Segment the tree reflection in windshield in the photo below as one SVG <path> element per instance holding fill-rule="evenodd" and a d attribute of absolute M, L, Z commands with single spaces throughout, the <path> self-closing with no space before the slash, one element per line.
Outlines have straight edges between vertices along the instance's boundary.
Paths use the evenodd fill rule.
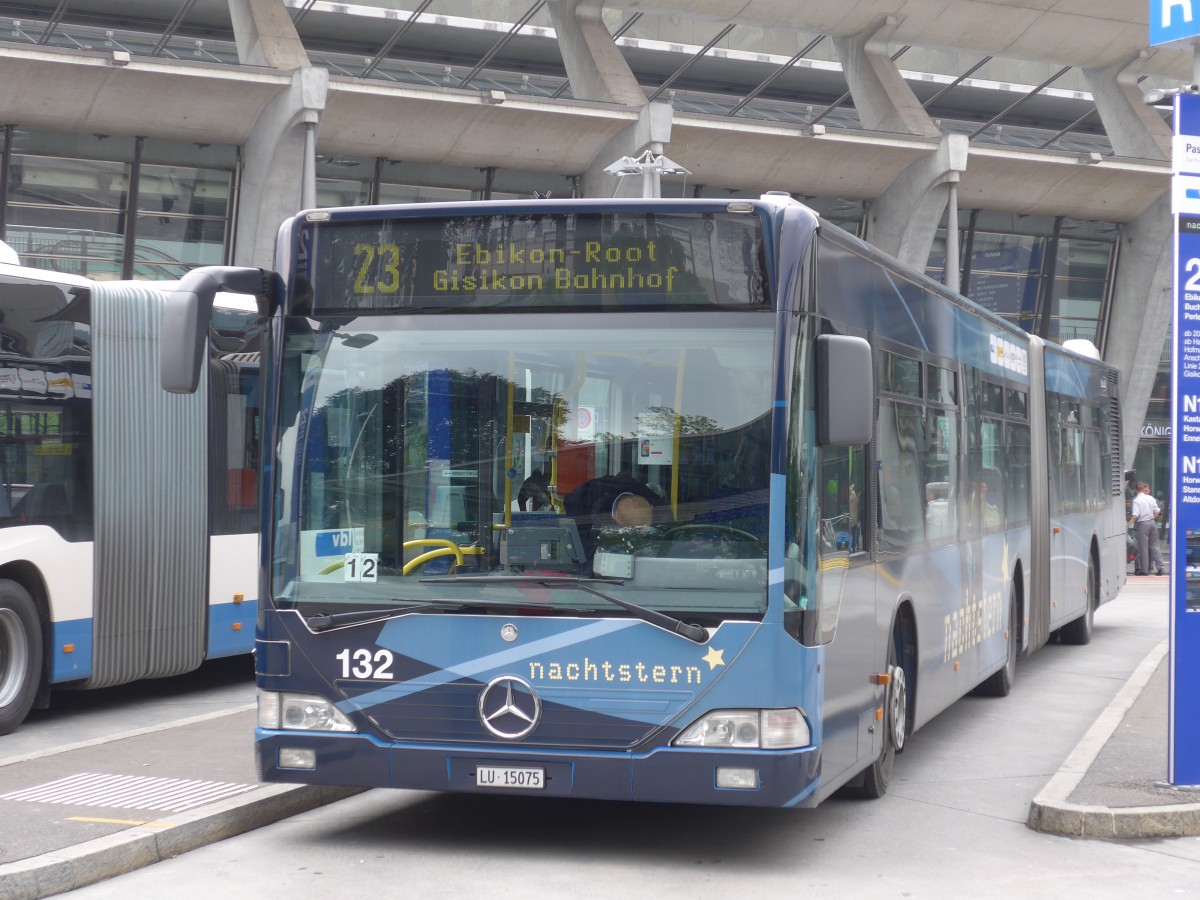
<path fill-rule="evenodd" d="M 281 590 L 321 596 L 372 568 L 371 578 L 402 583 L 418 601 L 438 574 L 543 574 L 615 578 L 647 605 L 679 603 L 666 592 L 682 587 L 720 595 L 725 606 L 757 609 L 765 603 L 771 334 L 768 316 L 722 316 L 722 328 L 549 329 L 535 336 L 483 326 L 479 316 L 470 317 L 470 329 L 433 328 L 417 333 L 364 319 L 376 341 L 356 340 L 354 328 L 341 329 L 324 342 L 297 338 L 288 345 L 297 362 L 284 371 L 303 372 L 305 405 L 280 444 L 281 457 L 302 457 L 292 507 L 297 511 L 298 529 L 283 520 L 278 533 L 298 535 L 298 548 L 280 548 Z M 347 553 L 362 570 L 346 572 Z M 646 318 L 668 323 L 677 317 L 648 314 Z"/>

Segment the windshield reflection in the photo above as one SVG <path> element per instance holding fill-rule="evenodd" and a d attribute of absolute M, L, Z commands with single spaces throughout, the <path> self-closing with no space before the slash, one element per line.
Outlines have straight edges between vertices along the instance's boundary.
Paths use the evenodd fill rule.
<path fill-rule="evenodd" d="M 718 313 L 695 316 L 645 314 L 634 328 L 612 326 L 612 317 L 591 316 L 596 328 L 555 328 L 556 316 L 414 319 L 341 319 L 336 327 L 305 319 L 290 320 L 283 363 L 283 398 L 276 499 L 275 593 L 281 603 L 341 609 L 389 601 L 487 600 L 489 610 L 507 604 L 621 615 L 623 609 L 562 585 L 561 578 L 605 579 L 604 592 L 653 609 L 745 618 L 765 609 L 772 320 L 757 313 Z"/>

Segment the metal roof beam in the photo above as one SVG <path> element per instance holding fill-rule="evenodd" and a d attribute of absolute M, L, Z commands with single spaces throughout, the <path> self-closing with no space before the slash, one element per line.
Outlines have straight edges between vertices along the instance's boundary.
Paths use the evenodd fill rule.
<path fill-rule="evenodd" d="M 993 125 L 998 123 L 1008 114 L 1032 98 L 1073 68 L 1072 66 L 1065 66 L 1054 74 L 1010 105 L 982 126 L 969 135 L 969 139 L 973 140 Z"/>
<path fill-rule="evenodd" d="M 304 0 L 303 5 L 297 10 L 293 16 L 293 23 L 298 25 L 315 4 L 317 0 Z"/>
<path fill-rule="evenodd" d="M 751 102 L 772 84 L 776 80 L 789 70 L 824 40 L 825 35 L 819 35 L 811 41 L 796 54 L 781 66 L 766 79 L 753 89 L 724 115 L 728 116 L 734 116 L 743 108 Z"/>
<path fill-rule="evenodd" d="M 39 38 L 37 44 L 42 45 L 47 44 L 61 21 L 69 5 L 69 0 L 60 0 L 54 12 L 51 16 L 43 33 Z"/>
<path fill-rule="evenodd" d="M 508 32 L 495 43 L 478 63 L 463 77 L 458 86 L 464 89 L 476 77 L 491 60 L 546 4 L 546 0 L 538 0 Z"/>
<path fill-rule="evenodd" d="M 161 56 L 169 41 L 174 35 L 182 24 L 187 14 L 196 0 L 186 0 L 176 14 L 150 52 L 150 56 L 154 57 Z"/>
<path fill-rule="evenodd" d="M 922 107 L 928 110 L 934 103 L 951 90 L 961 84 L 979 69 L 987 63 L 991 61 L 993 57 L 989 55 L 984 57 L 978 62 L 939 91 L 932 97 L 922 103 Z"/>
<path fill-rule="evenodd" d="M 674 72 L 648 97 L 648 101 L 652 102 L 661 94 L 679 77 L 699 61 L 712 48 L 735 28 L 737 24 L 730 24 L 725 27 L 694 55 Z"/>
<path fill-rule="evenodd" d="M 409 29 L 419 17 L 431 4 L 433 0 L 423 0 L 419 5 L 410 15 L 393 33 L 359 74 L 359 77 L 368 77 L 380 64 L 387 56 L 399 40 Z"/>

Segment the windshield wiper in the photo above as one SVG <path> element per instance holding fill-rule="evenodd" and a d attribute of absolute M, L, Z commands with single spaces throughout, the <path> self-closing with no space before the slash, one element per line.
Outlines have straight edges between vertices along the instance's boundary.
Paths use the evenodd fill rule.
<path fill-rule="evenodd" d="M 382 620 L 393 619 L 412 612 L 422 613 L 437 610 L 460 610 L 472 608 L 511 607 L 517 605 L 510 601 L 478 598 L 469 600 L 433 598 L 412 606 L 354 610 L 345 612 L 316 614 L 306 618 L 306 622 L 313 631 L 327 630 L 333 627 L 378 619 Z M 445 579 L 422 579 L 422 581 L 443 581 L 466 580 L 452 577 Z"/>
<path fill-rule="evenodd" d="M 304 619 L 311 630 L 318 631 L 327 630 L 336 626 L 379 619 L 393 619 L 409 613 L 445 608 L 443 604 L 424 603 L 401 608 L 393 607 L 378 609 L 362 609 L 336 613 L 326 613 L 309 616 Z M 459 605 L 457 601 L 451 601 L 452 605 Z"/>
<path fill-rule="evenodd" d="M 444 582 L 490 584 L 531 583 L 549 587 L 567 587 L 574 588 L 600 598 L 627 610 L 643 621 L 663 628 L 702 645 L 708 640 L 708 632 L 704 627 L 685 622 L 668 614 L 639 605 L 593 588 L 590 584 L 609 584 L 624 585 L 624 580 L 611 578 L 518 574 L 520 575 L 470 575 L 421 578 L 421 582 L 438 583 Z"/>

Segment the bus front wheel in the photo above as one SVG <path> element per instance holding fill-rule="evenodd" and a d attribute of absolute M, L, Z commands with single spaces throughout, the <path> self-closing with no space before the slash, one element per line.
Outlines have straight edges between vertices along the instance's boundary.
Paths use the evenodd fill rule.
<path fill-rule="evenodd" d="M 899 663 L 899 655 L 896 646 L 901 637 L 898 631 L 889 642 L 887 665 L 889 678 L 884 700 L 882 750 L 878 757 L 865 771 L 860 791 L 861 796 L 868 799 L 877 799 L 885 794 L 891 778 L 896 753 L 903 749 L 908 727 L 908 712 L 910 704 L 905 668 Z"/>
<path fill-rule="evenodd" d="M 23 721 L 33 704 L 37 692 L 42 663 L 42 646 L 41 631 L 36 607 L 28 592 L 16 582 L 0 579 L 0 735 L 12 732 Z"/>

